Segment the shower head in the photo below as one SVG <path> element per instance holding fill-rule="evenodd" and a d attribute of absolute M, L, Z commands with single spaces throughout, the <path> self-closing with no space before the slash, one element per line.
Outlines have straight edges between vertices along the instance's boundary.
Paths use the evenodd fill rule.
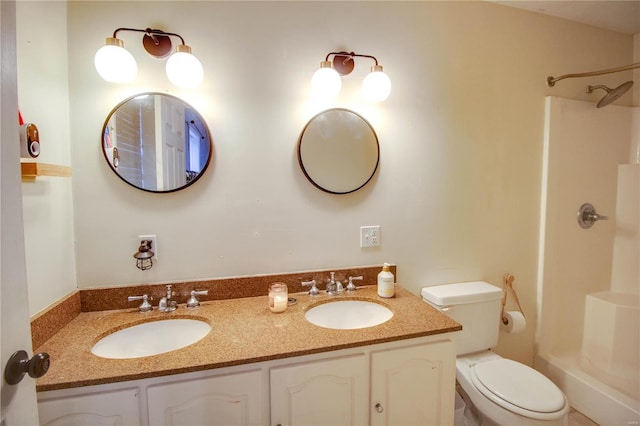
<path fill-rule="evenodd" d="M 628 81 L 624 83 L 613 89 L 611 89 L 606 86 L 602 85 L 592 86 L 588 86 L 587 93 L 592 93 L 596 89 L 604 89 L 607 93 L 597 104 L 597 108 L 601 108 L 606 106 L 613 102 L 625 94 L 633 85 L 633 81 Z"/>

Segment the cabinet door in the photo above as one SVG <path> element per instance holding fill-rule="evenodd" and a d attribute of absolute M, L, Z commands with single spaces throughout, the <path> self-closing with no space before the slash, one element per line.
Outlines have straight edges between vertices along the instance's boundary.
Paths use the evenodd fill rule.
<path fill-rule="evenodd" d="M 139 388 L 114 391 L 108 391 L 82 395 L 47 399 L 46 397 L 39 399 L 38 405 L 40 424 L 44 426 L 82 426 L 86 425 L 99 426 L 120 426 L 141 425 Z"/>
<path fill-rule="evenodd" d="M 261 418 L 263 399 L 262 374 L 260 369 L 251 371 L 151 386 L 147 387 L 149 425 L 261 425 L 265 422 Z"/>
<path fill-rule="evenodd" d="M 362 425 L 368 423 L 368 361 L 364 354 L 305 363 L 275 368 L 270 370 L 271 386 L 271 415 L 272 425 L 336 426 L 341 425 Z"/>
<path fill-rule="evenodd" d="M 444 425 L 453 424 L 455 393 L 455 349 L 451 340 L 397 349 L 373 352 L 371 358 L 371 425 Z"/>

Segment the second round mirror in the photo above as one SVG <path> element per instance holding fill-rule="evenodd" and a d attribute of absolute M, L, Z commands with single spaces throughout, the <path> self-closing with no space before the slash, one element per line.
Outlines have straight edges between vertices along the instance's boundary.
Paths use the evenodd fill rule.
<path fill-rule="evenodd" d="M 298 161 L 303 172 L 309 181 L 318 188 L 329 193 L 340 194 L 351 193 L 365 186 L 375 174 L 379 161 L 379 147 L 377 135 L 368 121 L 358 114 L 350 110 L 339 108 L 335 108 L 321 112 L 309 120 L 302 132 L 298 144 Z"/>

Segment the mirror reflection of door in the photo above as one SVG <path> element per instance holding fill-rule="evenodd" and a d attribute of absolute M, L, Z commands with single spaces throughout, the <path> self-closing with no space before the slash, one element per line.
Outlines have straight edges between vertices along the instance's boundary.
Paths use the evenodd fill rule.
<path fill-rule="evenodd" d="M 171 192 L 188 186 L 197 180 L 208 166 L 212 153 L 212 145 L 208 129 L 204 121 L 197 111 L 179 98 L 169 95 L 157 93 L 146 93 L 129 98 L 117 105 L 106 120 L 102 135 L 102 147 L 105 158 L 112 169 L 120 178 L 134 187 L 151 192 Z"/>
<path fill-rule="evenodd" d="M 185 107 L 174 98 L 155 96 L 156 108 L 155 107 L 156 118 L 155 122 L 157 128 L 155 145 L 156 149 L 156 163 L 157 189 L 182 187 L 186 184 L 186 142 L 185 138 L 187 126 L 185 120 Z"/>

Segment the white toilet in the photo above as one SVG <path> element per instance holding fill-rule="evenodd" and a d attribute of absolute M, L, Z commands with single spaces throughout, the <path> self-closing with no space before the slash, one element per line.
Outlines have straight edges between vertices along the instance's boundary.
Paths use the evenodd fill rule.
<path fill-rule="evenodd" d="M 518 362 L 500 357 L 489 349 L 497 344 L 499 333 L 502 289 L 484 282 L 468 282 L 422 288 L 423 299 L 461 324 L 464 328 L 455 337 L 457 355 L 456 368 L 456 375 L 464 401 L 472 406 L 465 414 L 465 424 L 473 424 L 471 413 L 475 413 L 474 419 L 484 425 L 567 425 L 570 406 L 567 399 L 559 388 L 547 378 L 536 370 Z"/>

